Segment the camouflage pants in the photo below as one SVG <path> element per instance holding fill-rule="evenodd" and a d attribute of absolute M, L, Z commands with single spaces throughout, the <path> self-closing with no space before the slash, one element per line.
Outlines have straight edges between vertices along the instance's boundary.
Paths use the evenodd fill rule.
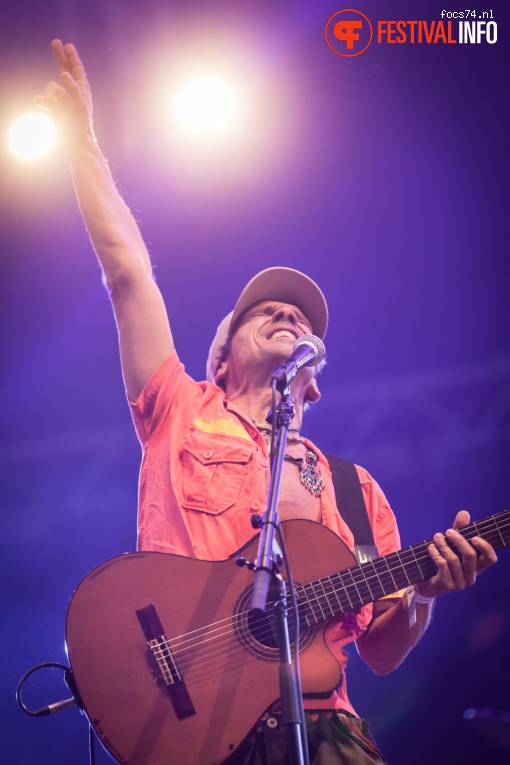
<path fill-rule="evenodd" d="M 310 761 L 310 765 L 388 765 L 387 761 L 378 749 L 368 730 L 368 724 L 364 721 L 346 714 L 322 710 L 315 712 L 309 710 L 305 713 Z M 295 765 L 291 761 L 288 749 L 287 732 L 281 720 L 281 713 L 270 713 L 262 718 L 232 756 L 226 761 L 224 765 Z"/>

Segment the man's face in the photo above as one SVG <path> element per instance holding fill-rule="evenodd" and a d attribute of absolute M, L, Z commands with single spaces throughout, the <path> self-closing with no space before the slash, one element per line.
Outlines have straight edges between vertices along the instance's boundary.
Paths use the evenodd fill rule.
<path fill-rule="evenodd" d="M 312 333 L 311 324 L 297 306 L 281 302 L 268 300 L 255 304 L 244 313 L 232 339 L 232 345 L 243 346 L 246 353 L 252 351 L 259 355 L 275 357 L 281 356 L 283 358 L 290 354 L 297 339 L 303 335 Z"/>
<path fill-rule="evenodd" d="M 303 335 L 312 333 L 312 326 L 300 309 L 293 305 L 277 301 L 266 300 L 253 305 L 243 315 L 231 341 L 230 350 L 225 360 L 219 367 L 217 379 L 228 376 L 232 380 L 234 376 L 237 383 L 242 383 L 244 375 L 261 370 L 263 374 L 269 372 L 292 352 L 296 340 Z M 313 376 L 313 370 L 309 368 L 308 373 Z"/>

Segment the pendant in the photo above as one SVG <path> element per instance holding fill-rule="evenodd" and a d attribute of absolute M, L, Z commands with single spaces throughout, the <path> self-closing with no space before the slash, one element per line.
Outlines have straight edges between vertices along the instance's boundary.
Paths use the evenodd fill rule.
<path fill-rule="evenodd" d="M 301 482 L 308 491 L 316 497 L 319 497 L 325 487 L 324 482 L 317 468 L 318 459 L 317 455 L 310 451 L 307 451 L 306 460 L 301 460 L 300 477 Z"/>

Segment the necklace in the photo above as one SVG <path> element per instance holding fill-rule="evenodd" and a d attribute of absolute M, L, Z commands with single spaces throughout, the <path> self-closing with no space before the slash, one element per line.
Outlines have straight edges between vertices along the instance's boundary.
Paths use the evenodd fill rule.
<path fill-rule="evenodd" d="M 315 497 L 319 497 L 325 487 L 324 482 L 317 468 L 318 458 L 316 454 L 307 449 L 306 458 L 295 458 L 285 453 L 284 460 L 298 465 L 300 469 L 300 480 L 303 486 Z"/>
<path fill-rule="evenodd" d="M 272 429 L 268 427 L 262 426 L 256 426 L 259 431 L 262 435 L 269 449 L 271 442 Z M 302 440 L 299 436 L 300 431 L 296 428 L 290 428 L 288 433 L 295 433 L 298 435 L 287 435 L 287 442 L 302 442 Z"/>
<path fill-rule="evenodd" d="M 254 426 L 263 434 L 267 434 L 271 435 L 272 431 L 272 428 L 267 426 Z M 300 432 L 299 428 L 290 428 L 289 427 L 288 432 L 294 432 L 298 434 Z"/>
<path fill-rule="evenodd" d="M 299 467 L 301 484 L 315 497 L 319 497 L 325 487 L 325 485 L 317 467 L 318 461 L 318 456 L 307 448 L 305 458 L 297 458 L 287 454 L 284 455 L 284 460 L 295 464 Z M 257 428 L 262 434 L 269 450 L 271 443 L 271 437 L 272 429 L 262 426 Z M 287 442 L 294 442 L 303 443 L 303 440 L 299 437 L 299 429 L 288 429 L 291 431 L 298 433 L 298 436 L 288 436 Z"/>

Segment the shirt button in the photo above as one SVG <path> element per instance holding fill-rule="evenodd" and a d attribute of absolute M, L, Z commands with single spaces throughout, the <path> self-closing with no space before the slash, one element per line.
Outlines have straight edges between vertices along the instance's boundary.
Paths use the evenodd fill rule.
<path fill-rule="evenodd" d="M 203 458 L 205 459 L 209 459 L 212 455 L 214 453 L 210 450 L 206 450 L 203 454 Z"/>
<path fill-rule="evenodd" d="M 257 434 L 257 431 L 252 429 L 248 430 L 248 433 L 251 438 L 255 438 Z"/>
<path fill-rule="evenodd" d="M 260 510 L 261 507 L 260 502 L 255 500 L 255 501 L 252 502 L 251 506 L 251 510 L 255 511 L 255 512 Z"/>
<path fill-rule="evenodd" d="M 267 728 L 268 727 L 272 729 L 276 728 L 278 724 L 277 720 L 273 717 L 268 717 L 266 721 Z"/>
<path fill-rule="evenodd" d="M 264 468 L 267 468 L 269 463 L 267 459 L 265 458 L 261 458 L 259 461 L 260 465 Z"/>

